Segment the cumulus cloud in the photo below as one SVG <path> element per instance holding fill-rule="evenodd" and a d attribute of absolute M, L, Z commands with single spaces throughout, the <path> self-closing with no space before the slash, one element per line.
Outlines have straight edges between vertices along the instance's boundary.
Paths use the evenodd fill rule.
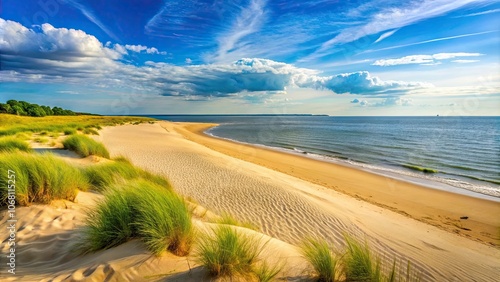
<path fill-rule="evenodd" d="M 166 55 L 166 52 L 164 51 L 160 52 L 157 48 L 153 47 L 149 48 L 147 46 L 139 45 L 128 45 L 128 44 L 124 46 L 125 49 L 138 53 L 140 53 L 144 51 L 148 54 L 157 54 Z"/>
<path fill-rule="evenodd" d="M 371 76 L 367 71 L 359 71 L 361 72 L 348 73 L 331 76 L 303 75 L 299 75 L 294 82 L 296 86 L 317 89 L 328 89 L 338 94 L 342 94 L 346 93 L 371 95 L 379 93 L 384 93 L 390 91 L 402 91 L 417 88 L 422 88 L 431 87 L 432 85 L 426 83 L 416 82 L 392 81 L 386 81 L 379 79 L 381 78 Z"/>
<path fill-rule="evenodd" d="M 3 69 L 0 80 L 4 81 L 84 83 L 117 89 L 131 89 L 143 92 L 193 99 L 202 99 L 233 96 L 252 99 L 268 99 L 270 94 L 285 93 L 287 87 L 296 87 L 329 90 L 338 94 L 345 93 L 375 95 L 382 93 L 389 95 L 405 94 L 408 90 L 431 86 L 424 83 L 385 80 L 372 76 L 367 72 L 356 72 L 322 77 L 318 71 L 296 67 L 292 65 L 267 59 L 251 58 L 244 58 L 228 64 L 213 64 L 178 66 L 159 62 L 147 62 L 141 66 L 128 64 L 123 58 L 130 52 L 160 53 L 157 49 L 139 45 L 122 45 L 109 42 L 104 45 L 93 36 L 79 30 L 60 28 L 55 28 L 49 24 L 42 25 L 39 30 L 29 29 L 15 22 L 0 19 L 0 32 L 5 36 L 0 42 L 0 57 Z"/>
<path fill-rule="evenodd" d="M 393 59 L 385 59 L 377 60 L 371 65 L 380 66 L 388 66 L 403 65 L 412 64 L 433 65 L 440 64 L 442 60 L 447 60 L 455 58 L 464 57 L 474 57 L 481 56 L 481 53 L 471 53 L 460 52 L 456 53 L 441 53 L 430 55 L 414 55 L 406 56 L 401 58 Z"/>

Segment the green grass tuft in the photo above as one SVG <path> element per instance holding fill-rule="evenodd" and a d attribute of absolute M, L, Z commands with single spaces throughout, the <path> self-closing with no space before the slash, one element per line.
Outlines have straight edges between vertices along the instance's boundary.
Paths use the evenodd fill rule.
<path fill-rule="evenodd" d="M 311 238 L 304 241 L 301 247 L 302 254 L 306 259 L 313 267 L 316 273 L 318 281 L 329 282 L 336 281 L 339 273 L 339 264 L 337 259 L 332 252 L 327 242 Z"/>
<path fill-rule="evenodd" d="M 94 155 L 109 158 L 109 153 L 102 143 L 100 143 L 84 135 L 73 135 L 66 138 L 63 142 L 64 149 L 68 149 L 74 151 L 79 155 L 83 157 L 86 157 L 90 155 Z"/>
<path fill-rule="evenodd" d="M 152 253 L 158 255 L 167 250 L 177 255 L 186 255 L 190 250 L 193 239 L 193 231 L 190 214 L 184 201 L 171 191 L 145 180 L 139 180 L 111 190 L 106 196 L 103 202 L 99 203 L 96 210 L 91 212 L 87 220 L 87 227 L 84 233 L 84 239 L 80 246 L 83 251 L 92 252 L 113 247 L 125 242 L 133 238 L 140 238 Z"/>
<path fill-rule="evenodd" d="M 123 184 L 133 179 L 141 178 L 152 182 L 167 189 L 172 190 L 171 186 L 167 179 L 160 176 L 154 175 L 148 172 L 134 166 L 125 159 L 118 159 L 113 162 L 103 164 L 99 164 L 87 167 L 83 170 L 89 181 L 91 188 L 96 191 L 103 191 L 108 187 L 116 183 Z"/>
<path fill-rule="evenodd" d="M 271 266 L 266 262 L 260 262 L 258 266 L 254 267 L 254 272 L 259 282 L 268 282 L 273 280 L 282 270 L 284 266 L 284 264 L 277 264 L 273 266 Z"/>
<path fill-rule="evenodd" d="M 63 129 L 64 136 L 65 135 L 72 135 L 77 133 L 77 131 L 75 129 L 71 128 L 66 128 L 68 129 Z"/>
<path fill-rule="evenodd" d="M 94 130 L 96 129 L 90 128 L 86 128 L 83 130 L 83 134 L 92 135 L 99 135 L 98 131 Z"/>
<path fill-rule="evenodd" d="M 0 138 L 0 152 L 11 152 L 20 151 L 31 152 L 32 150 L 27 142 L 24 141 L 16 138 L 10 137 L 3 137 L 5 138 Z"/>
<path fill-rule="evenodd" d="M 347 252 L 343 258 L 345 276 L 347 281 L 381 281 L 382 278 L 380 264 L 380 260 L 373 255 L 366 241 L 363 243 L 348 235 L 344 235 L 347 246 Z"/>
<path fill-rule="evenodd" d="M 59 199 L 74 200 L 77 194 L 78 190 L 87 190 L 88 186 L 85 178 L 78 169 L 55 157 L 50 154 L 34 155 L 19 152 L 0 155 L 0 173 L 6 176 L 9 170 L 14 171 L 15 175 L 15 183 L 16 201 L 18 205 L 28 205 L 31 203 L 48 203 L 52 200 Z M 8 196 L 7 184 L 9 184 L 6 177 L 0 177 L 0 205 L 6 205 Z"/>
<path fill-rule="evenodd" d="M 198 248 L 197 257 L 198 261 L 208 270 L 211 275 L 218 276 L 230 276 L 235 274 L 239 274 L 243 275 L 252 273 L 254 265 L 257 261 L 258 256 L 263 248 L 259 248 L 260 242 L 252 237 L 241 234 L 236 230 L 230 226 L 222 225 L 213 230 L 213 234 L 206 234 L 202 237 Z"/>

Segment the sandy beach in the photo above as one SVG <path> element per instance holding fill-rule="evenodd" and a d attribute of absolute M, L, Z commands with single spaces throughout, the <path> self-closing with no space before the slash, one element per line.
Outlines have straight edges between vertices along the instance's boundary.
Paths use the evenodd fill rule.
<path fill-rule="evenodd" d="M 210 125 L 161 122 L 153 125 L 111 127 L 103 130 L 99 139 L 109 148 L 112 155 L 122 155 L 131 159 L 134 164 L 151 171 L 168 177 L 178 192 L 197 201 L 203 206 L 215 212 L 228 212 L 243 220 L 248 220 L 260 226 L 263 233 L 291 244 L 296 244 L 306 236 L 319 236 L 338 244 L 344 232 L 366 237 L 371 246 L 380 252 L 411 260 L 423 273 L 424 281 L 494 281 L 500 272 L 500 251 L 498 247 L 498 236 L 500 205 L 496 203 L 425 188 L 353 169 L 300 157 L 234 143 L 205 136 L 201 132 Z M 470 216 L 467 221 L 459 221 L 462 215 Z"/>
<path fill-rule="evenodd" d="M 167 177 L 177 192 L 198 205 L 194 223 L 200 231 L 213 225 L 204 217 L 208 214 L 227 212 L 242 220 L 251 222 L 259 227 L 258 231 L 241 228 L 243 232 L 256 235 L 268 242 L 264 256 L 287 264 L 278 278 L 290 281 L 310 281 L 310 267 L 301 257 L 298 246 L 305 237 L 324 238 L 338 248 L 342 247 L 344 233 L 365 239 L 383 258 L 395 258 L 405 265 L 408 259 L 420 274 L 423 281 L 495 281 L 500 273 L 500 250 L 498 240 L 500 205 L 496 203 L 421 187 L 346 167 L 218 139 L 204 135 L 202 131 L 212 125 L 182 123 L 158 122 L 154 124 L 128 125 L 103 128 L 95 138 L 105 144 L 113 157 L 124 156 L 130 159 L 134 165 Z M 160 257 L 152 256 L 139 241 L 134 240 L 114 248 L 81 256 L 74 251 L 73 244 L 78 240 L 87 212 L 103 196 L 92 192 L 79 192 L 75 202 L 56 201 L 49 205 L 35 205 L 18 208 L 18 273 L 14 276 L 0 275 L 4 281 L 212 281 L 193 256 L 177 257 L 168 253 Z M 61 157 L 71 163 L 81 166 L 110 161 L 92 156 L 83 159 L 64 150 Z M 468 220 L 459 220 L 462 215 L 470 216 Z M 7 217 L 1 217 L 0 224 L 5 224 Z"/>

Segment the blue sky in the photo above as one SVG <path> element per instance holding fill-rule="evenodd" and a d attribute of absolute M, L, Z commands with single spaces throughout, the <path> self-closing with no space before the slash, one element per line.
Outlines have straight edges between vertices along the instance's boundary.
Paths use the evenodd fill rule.
<path fill-rule="evenodd" d="M 29 0 L 23 1 L 3 0 L 0 16 L 0 101 L 14 99 L 102 114 L 205 113 L 306 113 L 344 115 L 500 115 L 500 2 L 484 0 L 355 1 L 313 0 L 298 1 L 266 0 L 223 1 L 168 1 L 146 0 L 125 1 Z"/>

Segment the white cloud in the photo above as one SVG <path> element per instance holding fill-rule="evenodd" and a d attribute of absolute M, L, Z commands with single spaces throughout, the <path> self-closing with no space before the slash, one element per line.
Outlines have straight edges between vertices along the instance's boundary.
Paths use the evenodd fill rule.
<path fill-rule="evenodd" d="M 207 57 L 208 60 L 214 62 L 226 62 L 234 59 L 231 55 L 231 53 L 236 52 L 237 49 L 245 46 L 240 41 L 247 36 L 259 30 L 266 18 L 265 7 L 266 4 L 264 0 L 251 0 L 248 6 L 242 9 L 234 21 L 229 30 L 225 32 L 217 39 L 218 45 L 218 49 L 215 54 L 213 54 Z"/>
<path fill-rule="evenodd" d="M 341 74 L 330 76 L 322 76 L 315 70 L 296 67 L 292 65 L 267 59 L 249 58 L 241 59 L 232 63 L 179 66 L 149 61 L 142 66 L 127 65 L 122 59 L 127 51 L 140 52 L 158 52 L 157 49 L 139 45 L 123 45 L 107 43 L 104 45 L 94 37 L 80 30 L 56 28 L 48 24 L 41 25 L 41 31 L 26 28 L 18 23 L 0 19 L 0 31 L 4 36 L 0 42 L 0 57 L 3 69 L 0 81 L 14 81 L 75 84 L 83 84 L 116 89 L 126 89 L 169 96 L 193 99 L 209 99 L 213 97 L 238 97 L 254 101 L 260 99 L 269 99 L 269 95 L 285 93 L 288 86 L 328 90 L 340 94 L 344 93 L 376 95 L 382 93 L 386 95 L 401 95 L 410 90 L 430 86 L 424 83 L 384 80 L 372 76 L 367 72 L 360 72 Z"/>
<path fill-rule="evenodd" d="M 61 2 L 66 2 L 78 9 L 83 15 L 102 30 L 109 36 L 116 41 L 119 41 L 119 38 L 102 23 L 93 13 L 90 9 L 81 4 L 77 1 L 73 0 L 65 0 Z"/>
<path fill-rule="evenodd" d="M 433 18 L 475 2 L 477 3 L 489 1 L 487 0 L 458 0 L 454 1 L 444 0 L 426 0 L 422 1 L 398 2 L 402 5 L 399 7 L 392 6 L 384 9 L 374 14 L 362 25 L 355 26 L 344 29 L 333 38 L 323 43 L 320 48 L 303 60 L 324 56 L 333 49 L 332 46 L 353 42 L 363 37 L 390 30 L 401 28 L 429 18 Z"/>
<path fill-rule="evenodd" d="M 377 43 L 391 36 L 396 32 L 399 30 L 397 29 L 394 30 L 386 32 L 381 35 L 380 36 L 374 43 Z"/>
<path fill-rule="evenodd" d="M 185 61 L 186 64 L 192 64 L 192 59 L 188 58 L 186 58 Z"/>
<path fill-rule="evenodd" d="M 157 48 L 153 47 L 149 48 L 147 46 L 139 45 L 131 45 L 127 44 L 123 47 L 126 49 L 137 53 L 140 53 L 144 51 L 148 54 L 157 54 L 166 55 L 166 52 L 164 51 L 160 52 Z M 118 45 L 120 44 L 116 44 L 114 45 Z"/>
<path fill-rule="evenodd" d="M 371 65 L 380 66 L 391 66 L 400 65 L 415 64 L 430 65 L 434 65 L 439 64 L 441 60 L 446 60 L 461 57 L 475 57 L 483 55 L 479 53 L 471 53 L 459 52 L 457 53 L 440 53 L 432 55 L 411 55 L 396 59 L 385 59 L 377 60 Z"/>
<path fill-rule="evenodd" d="M 472 63 L 479 62 L 479 60 L 453 60 L 450 62 L 459 63 Z"/>

